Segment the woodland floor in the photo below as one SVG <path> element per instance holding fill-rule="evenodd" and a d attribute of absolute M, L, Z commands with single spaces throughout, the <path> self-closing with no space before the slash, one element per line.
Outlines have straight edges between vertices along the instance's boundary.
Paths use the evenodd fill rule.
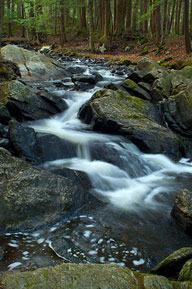
<path fill-rule="evenodd" d="M 79 41 L 75 40 L 67 42 L 64 46 L 64 49 L 71 49 L 76 52 L 82 54 L 86 56 L 90 56 L 96 58 L 105 58 L 111 60 L 115 60 L 119 61 L 125 59 L 129 59 L 133 62 L 138 62 L 141 58 L 146 57 L 150 58 L 153 60 L 160 60 L 168 58 L 172 58 L 169 62 L 180 61 L 185 61 L 192 60 L 192 53 L 187 55 L 185 51 L 185 46 L 184 37 L 178 36 L 179 37 L 174 37 L 166 39 L 165 44 L 161 49 L 157 48 L 152 42 L 148 42 L 144 44 L 140 44 L 139 41 L 125 42 L 118 41 L 114 42 L 111 46 L 112 46 L 111 51 L 107 51 L 103 54 L 99 52 L 93 53 L 88 51 L 88 45 L 87 41 L 83 40 Z M 145 55 L 141 55 L 145 48 L 149 51 Z M 129 52 L 125 52 L 125 47 L 127 46 L 131 48 Z"/>
<path fill-rule="evenodd" d="M 17 43 L 15 44 L 23 43 L 33 47 L 36 46 L 39 48 L 46 45 L 50 45 L 54 44 L 54 50 L 61 53 L 70 55 L 71 51 L 72 52 L 85 56 L 93 58 L 102 58 L 106 59 L 110 61 L 120 61 L 128 58 L 132 62 L 138 62 L 141 58 L 146 57 L 156 61 L 168 62 L 170 64 L 174 63 L 178 61 L 182 62 L 187 61 L 192 61 L 192 52 L 187 55 L 185 51 L 185 42 L 183 36 L 175 36 L 167 38 L 164 45 L 160 48 L 154 45 L 152 41 L 142 44 L 140 40 L 126 41 L 125 39 L 115 40 L 111 42 L 111 49 L 103 53 L 99 52 L 99 44 L 95 45 L 96 49 L 95 53 L 89 51 L 88 46 L 88 40 L 84 38 L 75 37 L 65 43 L 63 47 L 59 46 L 59 41 L 54 39 L 49 39 L 49 41 L 38 45 L 32 42 L 29 44 L 27 40 L 22 38 L 17 37 L 11 38 L 1 39 L 7 43 Z M 147 50 L 147 54 L 142 55 L 143 50 Z M 129 52 L 125 52 L 126 47 L 130 48 Z"/>

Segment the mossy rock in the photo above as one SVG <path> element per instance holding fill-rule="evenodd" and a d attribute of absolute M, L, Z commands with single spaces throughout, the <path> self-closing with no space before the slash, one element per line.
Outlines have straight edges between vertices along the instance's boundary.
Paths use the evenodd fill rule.
<path fill-rule="evenodd" d="M 192 247 L 184 247 L 174 252 L 157 265 L 156 267 L 151 270 L 151 273 L 160 275 L 164 276 L 168 278 L 178 278 L 180 270 L 181 270 L 183 266 L 186 262 L 187 261 L 192 258 Z"/>
<path fill-rule="evenodd" d="M 48 94 L 44 92 L 38 92 L 30 87 L 17 80 L 13 80 L 8 82 L 8 81 L 0 83 L 0 104 L 5 105 L 8 109 L 11 116 L 16 118 L 18 121 L 33 120 L 37 119 L 46 118 L 52 115 L 60 112 L 66 109 L 66 104 L 61 98 L 56 96 L 52 97 Z"/>
<path fill-rule="evenodd" d="M 124 65 L 128 66 L 132 64 L 132 61 L 129 59 L 128 59 L 124 58 L 126 59 L 121 59 L 120 62 L 123 66 Z"/>
<path fill-rule="evenodd" d="M 50 288 L 59 289 L 63 288 L 86 289 L 99 289 L 97 288 L 124 289 L 130 288 L 133 289 L 138 289 L 142 288 L 138 285 L 138 281 L 133 272 L 127 268 L 116 265 L 109 265 L 87 264 L 64 264 L 59 266 L 39 269 L 29 272 L 15 273 L 5 274 L 2 280 L 2 285 L 7 289 L 19 289 L 23 288 L 38 289 L 52 289 Z"/>
<path fill-rule="evenodd" d="M 138 55 L 143 56 L 144 56 L 148 54 L 149 52 L 147 47 L 144 47 L 142 52 Z"/>
<path fill-rule="evenodd" d="M 10 81 L 16 79 L 19 75 L 20 77 L 19 67 L 18 69 L 17 65 L 9 61 L 0 61 L 0 82 L 5 81 Z"/>
<path fill-rule="evenodd" d="M 171 214 L 175 219 L 184 231 L 189 234 L 192 235 L 192 201 L 191 203 L 192 197 L 192 192 L 186 189 L 179 192 L 175 200 L 175 201 Z"/>
<path fill-rule="evenodd" d="M 192 282 L 192 259 L 191 259 L 187 261 L 182 268 L 179 274 L 178 281 L 188 281 Z"/>
<path fill-rule="evenodd" d="M 79 114 L 81 119 L 88 123 L 93 123 L 93 129 L 108 133 L 114 133 L 124 135 L 129 139 L 139 146 L 140 149 L 145 152 L 162 153 L 166 153 L 170 156 L 180 156 L 180 139 L 168 129 L 158 124 L 158 119 L 155 106 L 150 102 L 123 92 L 119 90 L 115 91 L 108 89 L 103 89 L 94 94 L 91 100 L 82 107 Z"/>

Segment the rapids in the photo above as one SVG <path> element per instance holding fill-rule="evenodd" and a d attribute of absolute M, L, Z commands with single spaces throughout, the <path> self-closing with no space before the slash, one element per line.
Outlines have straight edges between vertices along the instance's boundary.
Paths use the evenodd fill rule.
<path fill-rule="evenodd" d="M 119 136 L 93 132 L 90 126 L 83 123 L 78 119 L 78 113 L 81 106 L 98 90 L 110 83 L 120 83 L 126 76 L 114 75 L 108 67 L 84 64 L 79 61 L 67 64 L 73 66 L 79 66 L 85 68 L 84 74 L 89 75 L 96 71 L 103 76 L 103 80 L 98 82 L 96 86 L 88 91 L 76 91 L 72 88 L 66 89 L 51 90 L 50 93 L 64 98 L 68 106 L 66 111 L 49 119 L 28 123 L 37 132 L 45 134 L 52 134 L 69 142 L 75 147 L 75 154 L 71 157 L 58 159 L 41 164 L 42 168 L 50 170 L 56 168 L 61 169 L 65 167 L 86 172 L 91 180 L 92 186 L 91 193 L 101 201 L 101 205 L 89 204 L 63 219 L 58 223 L 49 228 L 45 227 L 35 232 L 9 232 L 4 236 L 0 238 L 0 246 L 5 248 L 6 262 L 0 264 L 0 270 L 12 270 L 16 268 L 30 268 L 58 264 L 64 262 L 84 262 L 107 263 L 117 263 L 139 271 L 147 271 L 158 262 L 175 250 L 182 247 L 191 245 L 191 239 L 178 228 L 170 216 L 170 212 L 176 195 L 180 188 L 192 188 L 191 182 L 192 164 L 184 159 L 177 163 L 173 162 L 164 155 L 143 154 L 134 144 Z"/>

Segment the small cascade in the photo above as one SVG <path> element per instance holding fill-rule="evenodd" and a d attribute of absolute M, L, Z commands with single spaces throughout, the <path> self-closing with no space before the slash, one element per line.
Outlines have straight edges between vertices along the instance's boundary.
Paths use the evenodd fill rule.
<path fill-rule="evenodd" d="M 4 239 L 9 243 L 11 247 L 17 246 L 22 253 L 20 257 L 14 252 L 14 262 L 7 264 L 10 271 L 17 266 L 26 266 L 31 260 L 40 265 L 55 264 L 66 261 L 77 262 L 115 263 L 128 266 L 133 269 L 142 271 L 148 269 L 166 256 L 168 252 L 190 244 L 190 239 L 184 233 L 180 232 L 170 219 L 170 211 L 176 194 L 183 185 L 190 188 L 190 177 L 192 173 L 192 164 L 187 162 L 183 159 L 180 163 L 174 163 L 169 159 L 162 155 L 143 154 L 136 146 L 121 136 L 107 135 L 91 131 L 91 127 L 81 122 L 78 118 L 78 113 L 81 106 L 92 97 L 95 92 L 110 83 L 118 84 L 126 77 L 112 74 L 109 68 L 103 67 L 89 67 L 82 64 L 85 69 L 83 75 L 91 75 L 95 72 L 99 73 L 104 79 L 87 92 L 70 89 L 54 91 L 53 94 L 59 95 L 65 99 L 68 106 L 66 111 L 49 119 L 46 119 L 27 124 L 37 132 L 45 134 L 51 134 L 70 143 L 75 148 L 69 156 L 45 162 L 42 167 L 46 169 L 57 169 L 68 168 L 85 172 L 89 176 L 92 186 L 91 193 L 104 203 L 101 207 L 95 208 L 90 205 L 86 207 L 84 212 L 79 211 L 51 227 L 38 232 L 34 235 L 24 235 L 20 232 L 15 235 L 6 235 Z M 81 67 L 81 62 L 77 61 L 74 65 Z"/>

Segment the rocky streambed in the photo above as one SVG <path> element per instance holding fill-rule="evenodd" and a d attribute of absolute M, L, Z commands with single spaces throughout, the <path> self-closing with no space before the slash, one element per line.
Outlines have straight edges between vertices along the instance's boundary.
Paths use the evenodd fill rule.
<path fill-rule="evenodd" d="M 55 268 L 47 268 L 27 273 L 3 273 L 2 282 L 6 288 L 66 288 L 126 288 L 191 288 L 191 231 L 192 218 L 191 177 L 192 169 L 191 160 L 191 101 L 192 97 L 191 90 L 192 67 L 186 67 L 179 71 L 169 70 L 148 59 L 143 59 L 133 68 L 105 62 L 101 60 L 79 60 L 62 58 L 58 61 L 38 53 L 31 52 L 16 46 L 8 45 L 1 48 L 2 68 L 0 72 L 0 146 L 0 187 L 1 191 L 0 206 L 0 248 L 0 271 L 21 270 L 68 263 Z M 152 271 L 164 277 L 142 275 L 136 271 L 147 272 L 170 254 L 179 249 L 167 260 Z M 80 263 L 99 263 L 103 265 L 77 265 Z M 107 274 L 114 276 L 113 283 Z M 180 282 L 169 282 L 171 278 Z M 102 273 L 103 278 L 96 279 Z M 170 268 L 174 269 L 167 275 Z"/>

